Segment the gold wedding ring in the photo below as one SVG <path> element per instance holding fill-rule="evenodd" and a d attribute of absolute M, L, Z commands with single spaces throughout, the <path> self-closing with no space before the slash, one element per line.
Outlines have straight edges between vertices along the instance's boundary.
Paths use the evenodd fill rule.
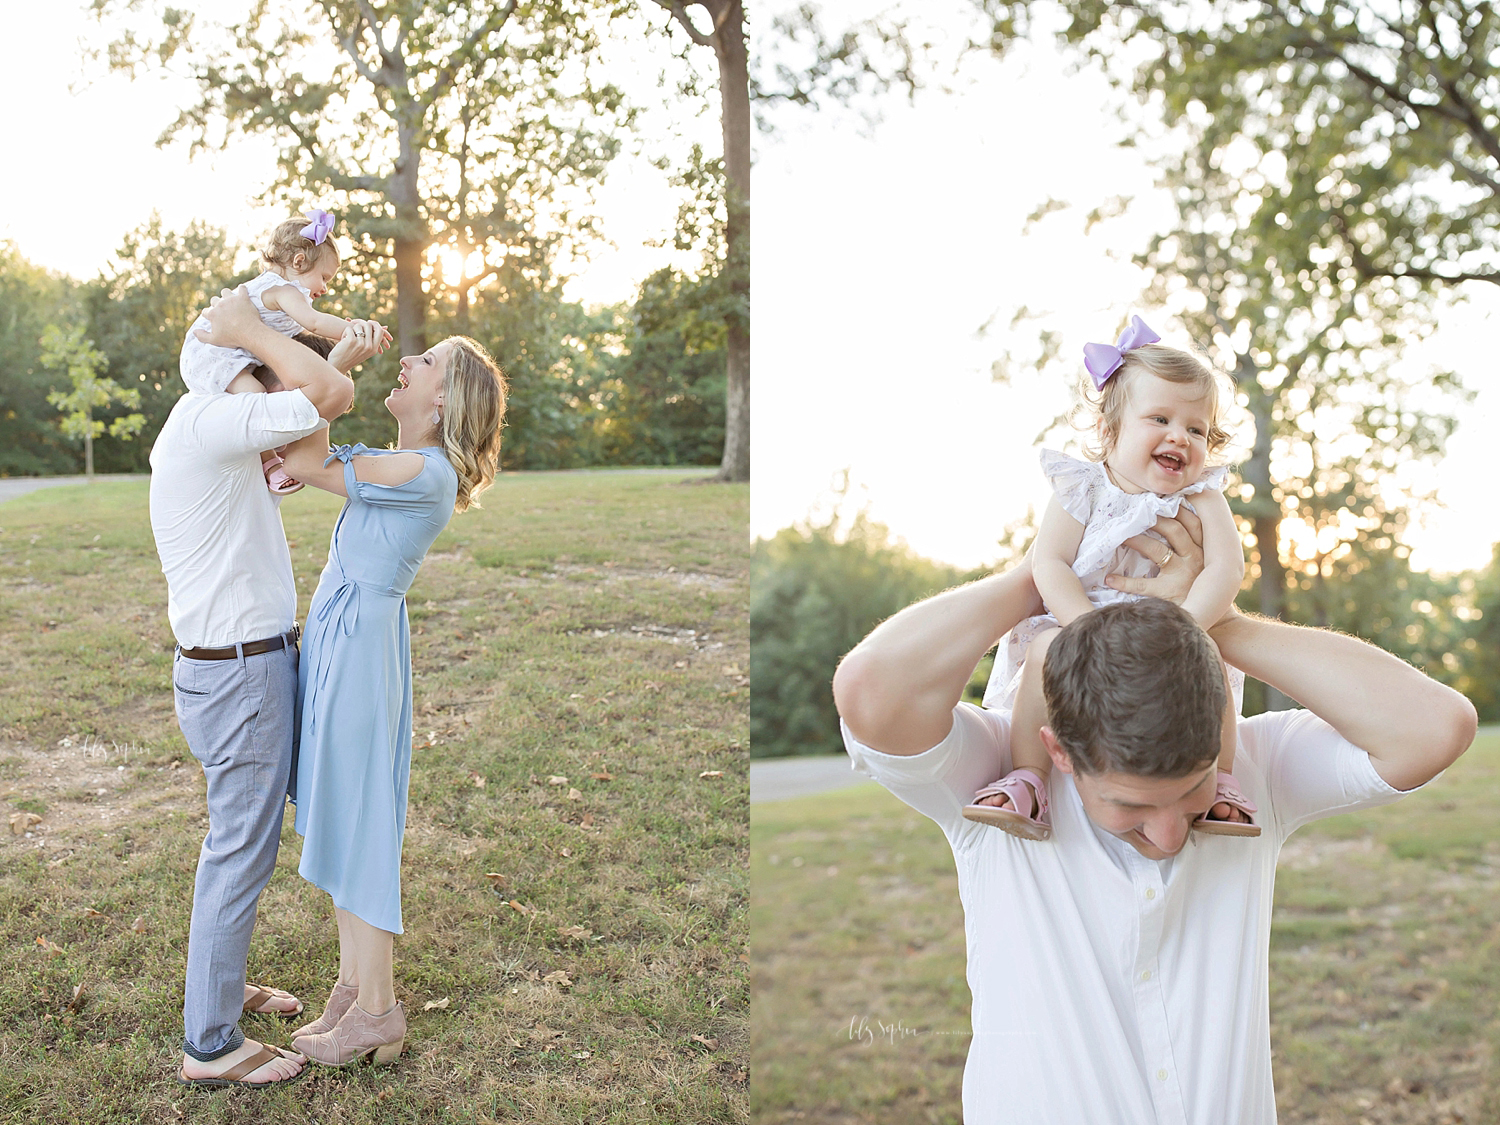
<path fill-rule="evenodd" d="M 1169 549 L 1163 557 L 1157 564 L 1159 569 L 1164 568 L 1172 558 L 1175 553 Z"/>

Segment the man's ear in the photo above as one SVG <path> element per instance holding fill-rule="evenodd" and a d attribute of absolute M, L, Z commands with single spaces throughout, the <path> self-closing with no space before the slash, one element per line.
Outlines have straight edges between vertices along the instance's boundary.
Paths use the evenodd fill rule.
<path fill-rule="evenodd" d="M 1060 744 L 1051 728 L 1047 726 L 1042 726 L 1039 732 L 1045 747 L 1052 761 L 1054 768 L 1070 775 L 1074 773 L 1070 757 Z"/>

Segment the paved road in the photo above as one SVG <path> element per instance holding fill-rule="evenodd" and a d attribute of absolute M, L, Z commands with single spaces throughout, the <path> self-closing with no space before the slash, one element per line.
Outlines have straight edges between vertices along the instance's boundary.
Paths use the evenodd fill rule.
<path fill-rule="evenodd" d="M 826 792 L 866 784 L 876 784 L 863 775 L 853 771 L 847 755 L 841 754 L 790 758 L 751 760 L 751 804 Z"/>
<path fill-rule="evenodd" d="M 85 484 L 89 479 L 85 476 L 57 476 L 53 477 L 24 477 L 0 478 L 0 502 L 18 496 L 37 490 L 67 485 Z M 95 480 L 133 479 L 132 478 L 146 479 L 150 474 L 96 474 Z"/>

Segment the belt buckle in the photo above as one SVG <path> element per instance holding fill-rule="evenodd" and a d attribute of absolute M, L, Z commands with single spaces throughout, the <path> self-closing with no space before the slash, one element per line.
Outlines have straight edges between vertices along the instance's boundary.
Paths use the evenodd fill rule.
<path fill-rule="evenodd" d="M 299 643 L 302 632 L 301 624 L 295 621 L 290 631 L 291 635 L 291 644 L 295 645 Z"/>

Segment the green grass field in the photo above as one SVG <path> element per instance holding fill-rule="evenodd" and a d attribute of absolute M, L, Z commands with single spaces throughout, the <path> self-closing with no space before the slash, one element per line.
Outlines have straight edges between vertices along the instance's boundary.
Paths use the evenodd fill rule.
<path fill-rule="evenodd" d="M 318 1070 L 288 1089 L 184 1091 L 172 1081 L 180 1047 L 182 974 L 193 873 L 204 830 L 203 779 L 173 719 L 166 595 L 148 526 L 146 481 L 126 480 L 41 491 L 0 504 L 0 797 L 9 821 L 0 846 L 0 1121 L 33 1123 L 248 1122 L 732 1122 L 748 1118 L 748 603 L 747 488 L 705 483 L 701 472 L 621 471 L 507 475 L 439 538 L 410 593 L 417 732 L 403 870 L 406 934 L 397 939 L 397 990 L 410 1016 L 407 1052 L 395 1067 Z M 249 976 L 296 992 L 317 1012 L 337 972 L 331 903 L 295 873 L 301 843 L 287 820 L 277 871 L 262 899 Z M 340 501 L 308 488 L 282 506 L 305 614 Z M 246 1033 L 286 1045 L 288 1023 L 253 1015 Z"/>
<path fill-rule="evenodd" d="M 1463 759 L 1427 790 L 1390 807 L 1323 821 L 1295 834 L 1281 853 L 1270 955 L 1272 1040 L 1279 1115 L 1284 1125 L 1429 1125 L 1500 1121 L 1500 842 L 1494 830 L 1500 808 L 1500 732 L 1490 727 Z M 751 1117 L 762 1123 L 957 1123 L 969 1026 L 962 918 L 951 854 L 938 828 L 873 784 L 835 793 L 753 806 L 751 817 L 754 957 L 752 1052 L 756 1065 Z"/>

